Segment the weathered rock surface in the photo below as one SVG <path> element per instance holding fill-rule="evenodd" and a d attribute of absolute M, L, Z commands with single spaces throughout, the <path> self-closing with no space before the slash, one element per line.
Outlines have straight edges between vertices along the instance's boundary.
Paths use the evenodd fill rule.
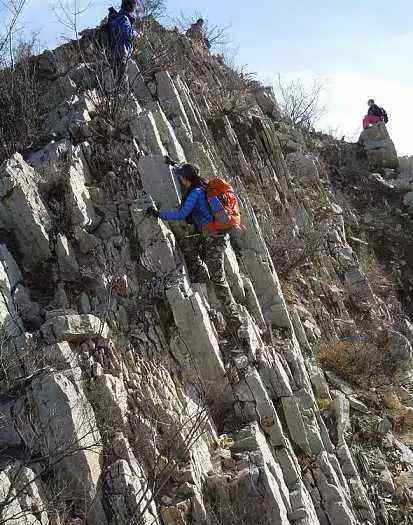
<path fill-rule="evenodd" d="M 272 91 L 255 82 L 248 85 L 241 116 L 216 110 L 235 73 L 184 37 L 150 22 L 150 49 L 162 44 L 178 50 L 186 65 L 171 73 L 161 67 L 148 76 L 132 60 L 128 66 L 131 93 L 121 95 L 119 121 L 109 124 L 100 112 L 102 101 L 91 72 L 96 65 L 86 37 L 80 41 L 91 64 L 70 64 L 62 71 L 63 48 L 36 58 L 39 74 L 51 93 L 43 123 L 54 140 L 23 156 L 16 153 L 0 166 L 0 448 L 1 519 L 21 525 L 34 522 L 100 525 L 134 523 L 178 525 L 217 523 L 304 525 L 373 525 L 389 521 L 410 502 L 413 455 L 406 443 L 413 404 L 412 331 L 408 321 L 400 322 L 403 309 L 376 282 L 373 270 L 362 261 L 369 242 L 358 238 L 373 221 L 366 215 L 361 222 L 343 197 L 345 186 L 335 196 L 334 179 L 347 161 L 354 172 L 355 146 L 298 130 L 281 121 Z M 192 283 L 180 245 L 194 231 L 147 216 L 149 206 L 165 209 L 180 206 L 182 188 L 164 159 L 166 153 L 176 160 L 197 163 L 206 179 L 218 174 L 232 182 L 239 197 L 245 231 L 234 233 L 224 259 L 225 273 L 242 319 L 240 329 L 228 331 L 224 313 L 204 283 Z M 380 402 L 372 388 L 368 396 L 330 371 L 325 375 L 319 353 L 330 351 L 328 365 L 341 363 L 351 345 L 363 351 L 367 333 L 387 334 L 380 350 L 390 362 L 386 386 L 393 389 L 391 372 L 400 373 L 397 393 L 386 391 L 389 406 L 379 418 Z M 367 129 L 361 137 L 370 165 L 393 168 L 398 158 L 384 125 Z M 386 175 L 368 178 L 390 198 L 398 198 L 410 207 L 408 176 L 391 185 Z M 294 248 L 305 243 L 305 233 L 318 231 L 321 241 L 296 254 Z M 283 267 L 280 227 L 292 236 L 283 248 L 292 267 Z M 109 69 L 103 73 L 109 97 L 115 92 Z"/>

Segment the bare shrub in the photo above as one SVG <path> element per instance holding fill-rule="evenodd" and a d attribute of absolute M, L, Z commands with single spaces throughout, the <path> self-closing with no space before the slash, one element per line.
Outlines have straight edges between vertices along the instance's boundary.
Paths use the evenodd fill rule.
<path fill-rule="evenodd" d="M 217 84 L 213 86 L 205 86 L 208 92 L 208 98 L 210 105 L 207 109 L 207 118 L 220 118 L 224 116 L 241 118 L 246 116 L 255 103 L 250 90 L 250 84 L 254 79 L 254 75 L 242 68 L 238 71 L 233 71 L 228 74 L 225 81 L 221 85 Z"/>
<path fill-rule="evenodd" d="M 0 62 L 4 61 L 5 54 L 9 53 L 11 58 L 13 47 L 14 34 L 18 25 L 19 20 L 26 4 L 26 0 L 19 0 L 15 1 L 11 0 L 3 0 L 0 3 L 0 15 L 2 22 L 2 26 L 0 26 Z"/>
<path fill-rule="evenodd" d="M 326 114 L 327 110 L 321 100 L 327 86 L 326 79 L 314 78 L 310 85 L 306 85 L 304 81 L 299 78 L 295 80 L 289 81 L 284 80 L 280 75 L 278 75 L 275 87 L 276 94 L 280 105 L 281 110 L 285 117 L 289 118 L 294 125 L 306 128 L 311 128 Z"/>
<path fill-rule="evenodd" d="M 152 17 L 156 19 L 163 17 L 165 14 L 166 9 L 166 5 L 165 0 L 140 0 L 138 7 L 138 12 L 139 16 L 146 17 Z"/>
<path fill-rule="evenodd" d="M 344 340 L 328 341 L 323 342 L 319 345 L 316 357 L 319 365 L 325 369 L 333 371 L 341 377 L 353 383 L 362 388 L 376 387 L 386 385 L 389 381 L 389 374 L 392 370 L 392 366 L 388 355 L 385 348 L 376 341 L 371 338 L 364 338 L 366 339 L 353 341 Z"/>
<path fill-rule="evenodd" d="M 31 59 L 37 47 L 37 36 L 33 35 L 31 39 L 14 42 L 10 32 L 8 53 L 1 52 L 1 41 L 0 45 L 0 162 L 15 152 L 23 152 L 39 139 L 41 115 L 42 111 L 40 101 L 39 87 L 36 77 L 36 69 L 34 63 Z"/>

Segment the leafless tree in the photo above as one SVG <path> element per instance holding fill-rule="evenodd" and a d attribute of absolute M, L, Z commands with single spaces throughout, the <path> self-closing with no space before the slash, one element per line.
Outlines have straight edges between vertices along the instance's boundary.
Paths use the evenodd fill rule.
<path fill-rule="evenodd" d="M 5 49 L 12 55 L 13 43 L 13 36 L 18 24 L 18 22 L 23 12 L 27 0 L 0 0 L 0 15 L 4 22 L 0 34 L 0 67 L 2 66 L 1 59 L 4 55 Z"/>
<path fill-rule="evenodd" d="M 166 7 L 165 0 L 140 0 L 138 8 L 138 12 L 139 16 L 144 17 L 148 17 L 150 16 L 156 19 L 162 18 L 165 14 Z"/>
<path fill-rule="evenodd" d="M 293 125 L 309 128 L 313 127 L 327 112 L 326 106 L 323 103 L 322 99 L 327 87 L 327 80 L 318 77 L 314 78 L 310 84 L 306 84 L 303 80 L 299 78 L 295 80 L 287 81 L 278 75 L 275 87 L 276 94 L 283 114 L 292 121 Z"/>

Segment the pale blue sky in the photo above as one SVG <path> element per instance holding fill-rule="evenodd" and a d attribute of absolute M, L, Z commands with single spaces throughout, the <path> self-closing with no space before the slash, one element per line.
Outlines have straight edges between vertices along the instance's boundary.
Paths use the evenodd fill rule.
<path fill-rule="evenodd" d="M 363 2 L 352 0 L 330 2 L 326 0 L 303 0 L 292 3 L 263 0 L 246 2 L 242 0 L 167 0 L 170 18 L 165 20 L 166 24 L 181 11 L 188 14 L 199 11 L 213 23 L 224 25 L 231 24 L 230 33 L 234 46 L 239 46 L 238 60 L 265 81 L 270 82 L 278 73 L 289 78 L 301 77 L 305 80 L 317 75 L 330 79 L 325 101 L 330 111 L 321 124 L 326 128 L 332 128 L 352 139 L 361 128 L 361 119 L 366 107 L 366 100 L 372 97 L 387 110 L 390 117 L 389 128 L 400 154 L 413 154 L 413 141 L 410 125 L 413 120 L 413 71 L 412 62 L 413 40 L 413 5 L 411 0 L 367 0 Z M 26 15 L 27 24 L 34 29 L 39 29 L 44 43 L 51 46 L 65 30 L 56 23 L 49 0 L 28 0 Z M 101 0 L 96 0 L 80 22 L 84 26 L 93 26 L 105 15 L 108 4 Z"/>

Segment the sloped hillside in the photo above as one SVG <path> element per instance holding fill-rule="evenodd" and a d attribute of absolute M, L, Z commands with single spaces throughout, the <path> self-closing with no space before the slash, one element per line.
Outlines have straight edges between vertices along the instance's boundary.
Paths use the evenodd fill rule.
<path fill-rule="evenodd" d="M 409 178 L 395 169 L 389 137 L 364 137 L 364 147 L 297 130 L 281 119 L 273 92 L 234 70 L 183 36 L 151 22 L 145 28 L 145 48 L 129 67 L 130 92 L 116 94 L 109 70 L 94 44 L 96 33 L 89 30 L 81 40 L 28 60 L 24 66 L 33 76 L 38 109 L 33 130 L 25 135 L 13 122 L 8 132 L 17 152 L 1 149 L 5 159 L 0 168 L 0 319 L 1 331 L 0 404 L 1 422 L 0 523 L 27 524 L 222 524 L 339 525 L 412 523 L 413 458 L 411 430 L 413 425 L 411 291 Z M 192 282 L 182 249 L 194 234 L 188 225 L 166 223 L 145 213 L 154 202 L 161 210 L 180 205 L 180 188 L 164 156 L 198 165 L 207 178 L 217 174 L 232 182 L 239 196 L 245 231 L 234 235 L 225 256 L 226 275 L 244 322 L 228 339 L 218 301 L 202 283 Z"/>

